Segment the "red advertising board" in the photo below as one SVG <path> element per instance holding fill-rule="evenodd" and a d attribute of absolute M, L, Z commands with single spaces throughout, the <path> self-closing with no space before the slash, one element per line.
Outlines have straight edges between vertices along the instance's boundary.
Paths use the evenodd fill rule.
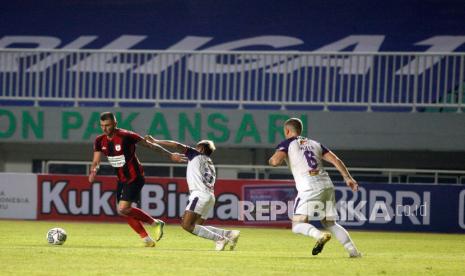
<path fill-rule="evenodd" d="M 292 182 L 288 181 L 256 180 L 217 180 L 215 186 L 216 204 L 210 215 L 209 224 L 240 225 L 259 225 L 289 227 L 290 223 L 288 214 L 292 209 L 293 200 L 296 193 Z M 116 198 L 115 194 L 116 177 L 97 177 L 96 182 L 90 184 L 85 176 L 53 175 L 38 175 L 38 220 L 69 220 L 92 221 L 122 221 L 116 211 Z M 162 219 L 169 223 L 179 223 L 188 201 L 188 190 L 186 180 L 182 178 L 165 178 L 147 177 L 145 186 L 141 193 L 140 207 L 154 217 Z M 271 201 L 278 199 L 283 203 L 276 204 Z M 275 210 L 279 212 L 270 212 L 270 208 Z"/>
<path fill-rule="evenodd" d="M 335 194 L 340 224 L 350 229 L 409 231 L 462 232 L 465 228 L 465 189 L 459 185 L 416 185 L 400 184 L 360 183 L 359 191 L 354 193 L 343 183 L 335 183 Z M 294 210 L 293 201 L 296 195 L 293 181 L 259 180 L 217 180 L 215 187 L 216 203 L 208 219 L 208 224 L 256 226 L 290 227 L 290 218 Z M 86 176 L 52 175 L 38 175 L 37 219 L 42 220 L 112 221 L 124 221 L 117 215 L 115 193 L 116 177 L 98 177 L 95 183 L 89 184 Z M 141 193 L 140 207 L 154 217 L 162 219 L 169 223 L 179 224 L 188 200 L 187 182 L 182 178 L 162 178 L 148 177 Z M 36 190 L 32 189 L 28 194 L 35 195 Z"/>

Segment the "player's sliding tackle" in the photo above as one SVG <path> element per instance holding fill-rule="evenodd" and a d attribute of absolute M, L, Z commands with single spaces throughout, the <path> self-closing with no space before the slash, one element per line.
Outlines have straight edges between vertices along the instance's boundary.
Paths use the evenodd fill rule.
<path fill-rule="evenodd" d="M 312 251 L 312 255 L 317 255 L 322 251 L 324 246 L 331 238 L 331 233 L 342 244 L 351 257 L 361 257 L 361 253 L 356 248 L 347 231 L 341 226 L 335 222 L 337 215 L 335 199 L 334 186 L 328 174 L 323 167 L 322 160 L 332 163 L 342 175 L 347 185 L 355 192 L 358 188 L 358 184 L 352 177 L 344 164 L 334 153 L 318 142 L 301 136 L 303 128 L 302 122 L 296 118 L 291 118 L 285 122 L 283 130 L 286 139 L 278 145 L 274 154 L 269 160 L 270 166 L 280 166 L 285 160 L 288 164 L 294 177 L 298 194 L 294 202 L 294 213 L 292 221 L 292 231 L 297 234 L 302 234 L 316 239 L 316 243 Z M 309 218 L 312 218 L 315 211 L 322 212 L 321 222 L 324 228 L 330 232 L 322 232 L 309 223 Z M 319 206 L 318 210 L 315 210 L 315 206 Z"/>
<path fill-rule="evenodd" d="M 182 221 L 182 225 L 183 229 L 197 236 L 217 242 L 215 250 L 222 251 L 229 244 L 230 250 L 234 250 L 239 238 L 240 231 L 234 230 L 227 230 L 210 226 L 203 225 L 210 211 L 214 206 L 215 201 L 214 190 L 214 186 L 216 179 L 216 171 L 210 156 L 216 149 L 214 143 L 209 140 L 202 140 L 193 148 L 175 141 L 163 140 L 157 140 L 151 136 L 145 136 L 146 142 L 157 144 L 163 147 L 167 147 L 172 150 L 186 155 L 188 160 L 187 171 L 186 175 L 188 186 L 190 192 L 189 201 L 186 207 Z"/>
<path fill-rule="evenodd" d="M 100 115 L 100 124 L 103 134 L 95 138 L 93 159 L 89 178 L 89 182 L 94 182 L 98 170 L 102 155 L 107 156 L 109 162 L 115 169 L 118 179 L 117 191 L 118 213 L 125 218 L 130 226 L 143 240 L 146 247 L 154 247 L 156 242 L 162 238 L 163 232 L 164 222 L 153 218 L 141 209 L 132 206 L 132 203 L 138 203 L 140 199 L 140 193 L 145 183 L 144 172 L 142 167 L 135 153 L 136 145 L 146 147 L 156 152 L 170 157 L 172 161 L 179 162 L 187 162 L 186 158 L 182 154 L 172 153 L 160 146 L 144 140 L 141 136 L 134 132 L 119 128 L 117 128 L 117 121 L 113 113 L 109 112 L 105 112 Z M 144 223 L 154 226 L 154 231 L 153 238 L 149 236 L 142 223 Z"/>

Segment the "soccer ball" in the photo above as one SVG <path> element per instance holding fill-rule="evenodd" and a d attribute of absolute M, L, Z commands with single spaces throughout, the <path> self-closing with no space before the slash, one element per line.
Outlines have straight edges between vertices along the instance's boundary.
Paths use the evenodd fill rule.
<path fill-rule="evenodd" d="M 67 234 L 65 230 L 61 228 L 51 228 L 47 233 L 46 238 L 48 243 L 54 245 L 61 245 L 65 242 L 67 238 Z"/>

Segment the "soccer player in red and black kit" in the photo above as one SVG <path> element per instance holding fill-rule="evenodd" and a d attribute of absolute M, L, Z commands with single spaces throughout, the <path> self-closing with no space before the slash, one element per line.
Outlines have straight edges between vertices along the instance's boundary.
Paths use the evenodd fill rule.
<path fill-rule="evenodd" d="M 160 240 L 163 234 L 164 222 L 153 218 L 148 214 L 139 208 L 132 207 L 132 203 L 140 201 L 140 192 L 145 183 L 144 172 L 142 167 L 135 153 L 136 148 L 136 144 L 150 149 L 170 157 L 172 161 L 179 162 L 187 162 L 184 155 L 170 152 L 158 145 L 146 140 L 136 133 L 123 129 L 117 128 L 117 122 L 113 113 L 109 112 L 105 112 L 100 114 L 100 123 L 101 129 L 105 133 L 95 138 L 93 159 L 89 178 L 89 182 L 93 183 L 98 170 L 102 154 L 107 156 L 109 162 L 115 169 L 118 180 L 117 191 L 118 213 L 125 218 L 132 229 L 139 234 L 143 240 L 146 247 L 154 247 L 156 241 Z M 143 222 L 148 224 L 154 226 L 154 238 L 150 237 L 142 224 Z"/>

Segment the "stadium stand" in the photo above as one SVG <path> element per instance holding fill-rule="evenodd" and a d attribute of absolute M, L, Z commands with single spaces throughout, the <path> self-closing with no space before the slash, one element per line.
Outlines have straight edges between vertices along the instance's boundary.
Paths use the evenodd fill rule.
<path fill-rule="evenodd" d="M 0 60 L 4 62 L 4 70 L 0 70 L 0 100 L 2 105 L 110 107 L 118 106 L 125 107 L 220 107 L 261 109 L 387 111 L 463 111 L 465 100 L 463 96 L 465 55 L 460 53 L 435 54 L 423 53 L 269 52 L 144 51 L 127 50 L 121 51 L 1 49 Z"/>

